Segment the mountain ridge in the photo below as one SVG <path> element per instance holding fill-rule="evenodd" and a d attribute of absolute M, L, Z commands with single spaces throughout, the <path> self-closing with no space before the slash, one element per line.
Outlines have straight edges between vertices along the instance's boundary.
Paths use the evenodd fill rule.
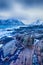
<path fill-rule="evenodd" d="M 32 26 L 35 25 L 43 25 L 43 21 L 42 21 L 38 19 L 38 21 L 37 19 L 34 23 L 33 21 L 31 24 L 28 24 Z"/>
<path fill-rule="evenodd" d="M 23 22 L 16 19 L 5 19 L 7 20 L 3 19 L 5 20 L 1 19 L 0 20 L 0 29 L 11 28 L 20 26 L 24 26 L 25 24 Z"/>

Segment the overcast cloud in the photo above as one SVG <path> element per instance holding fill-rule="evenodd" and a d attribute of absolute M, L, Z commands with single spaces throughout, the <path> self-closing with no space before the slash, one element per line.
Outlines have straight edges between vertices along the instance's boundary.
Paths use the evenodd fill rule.
<path fill-rule="evenodd" d="M 4 1 L 4 4 L 3 3 L 1 4 L 1 2 L 2 0 L 0 0 L 0 19 L 16 18 L 23 22 L 23 23 L 28 24 L 37 20 L 37 19 L 39 19 L 43 21 L 43 5 L 39 2 L 39 4 L 35 2 L 33 3 L 33 1 L 32 2 L 30 2 L 30 5 L 29 2 L 28 2 L 29 0 L 26 1 L 26 0 L 25 1 L 24 0 L 21 0 L 21 1 L 15 1 L 15 0 L 6 0 L 6 1 Z M 6 1 L 7 1 L 7 4 L 6 4 Z M 3 7 L 2 5 L 4 5 Z M 23 1 L 21 2 L 21 1 Z M 38 4 L 36 5 L 36 4 Z M 43 2 L 42 3 L 43 3 Z M 1 7 L 2 6 L 2 7 Z"/>

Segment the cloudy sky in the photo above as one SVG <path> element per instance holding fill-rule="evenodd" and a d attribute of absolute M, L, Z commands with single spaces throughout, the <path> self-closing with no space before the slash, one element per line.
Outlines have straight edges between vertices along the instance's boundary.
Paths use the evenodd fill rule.
<path fill-rule="evenodd" d="M 31 23 L 37 20 L 38 19 L 43 21 L 43 1 L 41 0 L 0 0 L 0 19 L 3 19 L 14 18 L 18 19 L 24 23 L 27 24 Z"/>

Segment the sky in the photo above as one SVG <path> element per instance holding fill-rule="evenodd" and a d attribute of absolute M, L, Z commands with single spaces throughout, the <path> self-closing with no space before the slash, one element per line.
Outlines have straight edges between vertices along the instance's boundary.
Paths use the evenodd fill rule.
<path fill-rule="evenodd" d="M 37 19 L 42 20 L 43 22 L 43 1 L 41 0 L 0 0 L 0 19 L 5 19 L 14 18 L 19 20 L 26 24 L 29 24 L 35 21 L 37 21 Z"/>

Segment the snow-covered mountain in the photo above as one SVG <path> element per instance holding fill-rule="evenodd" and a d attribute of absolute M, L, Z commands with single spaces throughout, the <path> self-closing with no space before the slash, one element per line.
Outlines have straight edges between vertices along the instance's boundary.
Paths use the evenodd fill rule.
<path fill-rule="evenodd" d="M 30 25 L 43 25 L 43 21 L 39 20 L 36 21 L 31 23 Z"/>
<path fill-rule="evenodd" d="M 11 24 L 18 25 L 24 25 L 21 21 L 14 19 L 9 19 L 7 20 L 0 20 L 0 25 L 13 25 Z"/>
<path fill-rule="evenodd" d="M 12 19 L 2 20 L 1 18 L 0 23 L 0 27 L 4 28 L 5 27 L 7 26 L 8 27 L 14 26 L 13 27 L 19 26 L 23 26 L 24 24 L 20 21 L 16 19 Z"/>

